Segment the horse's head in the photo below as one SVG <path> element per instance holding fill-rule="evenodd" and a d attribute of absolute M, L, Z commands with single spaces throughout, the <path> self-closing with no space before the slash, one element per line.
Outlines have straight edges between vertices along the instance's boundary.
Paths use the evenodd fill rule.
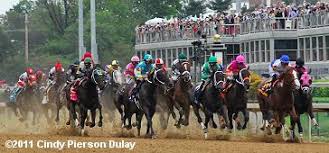
<path fill-rule="evenodd" d="M 288 68 L 282 75 L 283 81 L 284 86 L 288 88 L 286 89 L 290 89 L 292 90 L 297 89 L 297 91 L 300 87 L 300 83 L 297 76 L 297 72 L 292 68 Z"/>
<path fill-rule="evenodd" d="M 190 68 L 190 64 L 187 62 L 183 62 L 182 65 L 182 70 L 183 74 L 182 72 L 181 76 L 184 82 L 190 82 L 192 78 L 191 79 Z"/>
<path fill-rule="evenodd" d="M 166 92 L 167 91 L 173 87 L 173 84 L 169 78 L 169 77 L 166 72 L 167 71 L 165 71 L 162 69 L 157 69 L 159 70 L 155 70 L 153 77 L 153 83 L 156 83 L 154 84 L 159 85 L 165 88 Z"/>
<path fill-rule="evenodd" d="M 216 71 L 215 73 L 214 71 L 213 78 L 213 84 L 216 89 L 220 91 L 220 92 L 224 90 L 224 88 L 225 74 L 222 72 L 224 71 Z"/>
<path fill-rule="evenodd" d="M 61 71 L 57 71 L 56 73 L 55 71 L 54 80 L 56 83 L 56 84 L 60 84 L 65 82 L 65 72 Z"/>
<path fill-rule="evenodd" d="M 244 68 L 240 70 L 239 75 L 239 80 L 236 80 L 237 82 L 243 86 L 246 91 L 248 91 L 250 87 L 250 75 L 249 66 L 248 68 Z"/>
<path fill-rule="evenodd" d="M 104 70 L 97 68 L 93 70 L 91 76 L 92 82 L 96 85 L 102 90 L 105 88 L 106 84 L 106 72 Z"/>
<path fill-rule="evenodd" d="M 122 74 L 119 70 L 115 70 L 112 74 L 112 78 L 113 82 L 117 85 L 115 86 L 119 86 L 123 84 L 123 79 Z"/>
<path fill-rule="evenodd" d="M 300 79 L 301 87 L 302 90 L 304 94 L 310 94 L 311 92 L 311 87 L 310 87 L 312 83 L 312 77 L 306 72 L 304 72 L 301 77 Z"/>

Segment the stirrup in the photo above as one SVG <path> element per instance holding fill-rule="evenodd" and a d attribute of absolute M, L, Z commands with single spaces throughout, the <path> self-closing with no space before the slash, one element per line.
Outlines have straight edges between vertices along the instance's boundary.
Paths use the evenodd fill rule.
<path fill-rule="evenodd" d="M 262 89 L 258 89 L 258 90 L 263 96 L 268 97 L 268 93 L 264 92 Z"/>

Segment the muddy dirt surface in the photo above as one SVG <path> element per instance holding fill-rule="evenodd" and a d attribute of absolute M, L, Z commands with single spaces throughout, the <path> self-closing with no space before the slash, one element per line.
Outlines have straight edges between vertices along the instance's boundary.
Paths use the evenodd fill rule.
<path fill-rule="evenodd" d="M 142 125 L 142 137 L 135 137 L 136 130 L 122 130 L 118 124 L 118 120 L 113 124 L 108 123 L 106 115 L 103 128 L 96 127 L 92 129 L 86 128 L 87 132 L 87 136 L 78 136 L 77 130 L 73 130 L 65 125 L 65 121 L 62 119 L 59 125 L 51 124 L 50 126 L 45 120 L 40 120 L 37 125 L 33 125 L 29 122 L 22 123 L 17 121 L 17 118 L 2 112 L 0 122 L 0 153 L 35 153 L 44 152 L 48 153 L 55 152 L 75 153 L 112 152 L 140 152 L 163 153 L 209 153 L 214 152 L 218 153 L 222 152 L 229 153 L 239 152 L 244 153 L 268 153 L 272 152 L 277 153 L 329 153 L 329 144 L 325 143 L 310 143 L 306 142 L 302 144 L 285 142 L 280 136 L 265 137 L 262 132 L 255 132 L 252 127 L 248 130 L 234 134 L 229 132 L 217 129 L 209 129 L 209 136 L 208 140 L 204 140 L 202 131 L 196 122 L 194 117 L 191 118 L 190 126 L 179 129 L 173 126 L 173 121 L 171 121 L 167 130 L 160 130 L 159 120 L 154 122 L 157 135 L 157 139 L 144 138 L 145 128 L 145 121 Z M 45 147 L 46 142 L 58 142 L 66 142 L 66 143 L 74 141 L 78 143 L 89 142 L 102 142 L 107 143 L 115 141 L 118 142 L 136 142 L 135 146 L 132 150 L 126 149 L 119 149 L 107 148 L 99 148 L 85 149 L 89 147 L 79 148 L 72 147 L 68 148 L 67 143 L 63 150 L 55 149 L 44 149 L 39 147 Z M 8 140 L 21 140 L 29 148 L 21 149 L 8 149 L 6 145 Z M 32 148 L 29 144 L 33 144 Z M 36 145 L 39 141 L 39 146 Z"/>

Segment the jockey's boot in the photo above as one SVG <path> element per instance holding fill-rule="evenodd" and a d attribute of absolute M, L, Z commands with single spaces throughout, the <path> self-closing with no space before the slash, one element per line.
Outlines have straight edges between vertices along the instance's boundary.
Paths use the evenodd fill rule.
<path fill-rule="evenodd" d="M 15 87 L 11 93 L 9 99 L 10 102 L 15 103 L 16 101 L 17 95 L 21 92 L 23 88 L 17 87 Z"/>
<path fill-rule="evenodd" d="M 197 104 L 199 104 L 202 96 L 203 94 L 204 89 L 206 85 L 205 86 L 206 82 L 205 80 L 202 80 L 202 82 L 199 89 L 197 90 L 195 94 L 195 98 L 194 102 Z"/>

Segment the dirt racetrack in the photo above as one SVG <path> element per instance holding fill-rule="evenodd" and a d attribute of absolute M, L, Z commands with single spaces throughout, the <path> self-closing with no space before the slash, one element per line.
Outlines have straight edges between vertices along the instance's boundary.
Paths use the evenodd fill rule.
<path fill-rule="evenodd" d="M 23 153 L 56 152 L 74 153 L 95 152 L 131 152 L 172 153 L 199 153 L 220 152 L 231 153 L 235 152 L 248 153 L 268 153 L 272 152 L 277 153 L 329 153 L 329 144 L 325 143 L 307 143 L 301 144 L 284 142 L 280 136 L 265 137 L 260 131 L 256 133 L 249 130 L 239 132 L 235 135 L 218 129 L 209 129 L 209 139 L 204 141 L 202 131 L 195 122 L 194 116 L 191 118 L 191 122 L 189 126 L 176 129 L 171 121 L 168 130 L 161 130 L 159 127 L 159 120 L 154 121 L 157 139 L 144 138 L 145 128 L 145 122 L 142 127 L 142 136 L 138 138 L 133 135 L 137 134 L 135 129 L 129 131 L 121 129 L 118 125 L 118 120 L 114 126 L 106 121 L 107 117 L 105 117 L 105 124 L 103 128 L 96 127 L 92 129 L 87 128 L 88 136 L 76 136 L 76 131 L 66 126 L 62 119 L 59 126 L 51 125 L 47 125 L 45 121 L 41 121 L 36 125 L 32 126 L 29 121 L 25 123 L 18 122 L 16 117 L 11 117 L 2 114 L 0 121 L 0 153 L 10 153 L 19 152 Z M 94 148 L 88 149 L 84 148 L 69 148 L 65 146 L 63 150 L 55 149 L 46 149 L 38 148 L 36 143 L 40 141 L 54 142 L 58 141 L 62 142 L 66 142 L 69 140 L 75 140 L 79 142 L 107 142 L 110 140 L 121 142 L 123 140 L 127 142 L 137 142 L 133 150 L 124 149 Z M 9 140 L 27 140 L 33 143 L 33 148 L 23 149 L 8 149 L 5 143 Z M 155 115 L 155 120 L 159 117 Z"/>

